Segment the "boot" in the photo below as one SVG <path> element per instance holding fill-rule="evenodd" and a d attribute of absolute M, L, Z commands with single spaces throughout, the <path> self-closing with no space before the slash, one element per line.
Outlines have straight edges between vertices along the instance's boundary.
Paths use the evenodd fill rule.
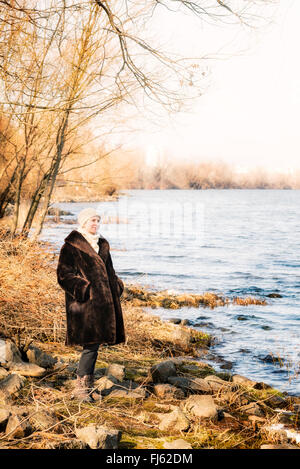
<path fill-rule="evenodd" d="M 86 376 L 81 377 L 77 375 L 76 385 L 73 393 L 74 397 L 84 402 L 94 402 L 94 400 L 91 394 L 91 390 L 89 386 L 89 375 L 84 375 Z"/>
<path fill-rule="evenodd" d="M 86 376 L 87 380 L 87 386 L 89 391 L 89 395 L 92 396 L 93 400 L 99 400 L 101 399 L 101 395 L 100 393 L 95 386 L 94 379 L 95 379 L 94 374 L 92 374 Z"/>

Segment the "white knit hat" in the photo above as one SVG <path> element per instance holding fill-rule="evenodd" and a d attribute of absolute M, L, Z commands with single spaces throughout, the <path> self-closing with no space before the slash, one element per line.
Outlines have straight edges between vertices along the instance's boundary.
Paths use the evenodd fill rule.
<path fill-rule="evenodd" d="M 84 225 L 88 220 L 89 219 L 95 217 L 95 216 L 101 218 L 100 216 L 94 208 L 89 207 L 84 209 L 78 214 L 77 219 L 80 226 L 83 227 Z"/>

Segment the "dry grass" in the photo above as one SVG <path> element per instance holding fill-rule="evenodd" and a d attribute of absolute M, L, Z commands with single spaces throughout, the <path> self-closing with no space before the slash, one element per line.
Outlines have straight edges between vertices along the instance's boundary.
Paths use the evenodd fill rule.
<path fill-rule="evenodd" d="M 259 305 L 267 305 L 267 301 L 264 299 L 259 299 L 251 297 L 242 298 L 236 297 L 234 297 L 232 301 L 235 305 L 236 304 L 243 306 L 247 306 L 252 304 Z"/>

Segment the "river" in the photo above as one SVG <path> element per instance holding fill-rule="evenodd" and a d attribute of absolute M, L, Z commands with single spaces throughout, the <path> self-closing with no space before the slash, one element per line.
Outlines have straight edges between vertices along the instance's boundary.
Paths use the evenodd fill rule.
<path fill-rule="evenodd" d="M 100 233 L 109 240 L 115 271 L 127 283 L 149 286 L 153 290 L 167 289 L 171 292 L 200 294 L 208 291 L 224 295 L 230 298 L 252 296 L 266 299 L 268 304 L 244 306 L 231 304 L 213 309 L 184 307 L 178 310 L 150 309 L 151 314 L 157 314 L 164 319 L 172 317 L 188 318 L 195 327 L 211 334 L 217 339 L 212 351 L 233 364 L 231 372 L 241 374 L 257 381 L 264 381 L 280 390 L 293 394 L 300 394 L 300 350 L 299 346 L 300 306 L 299 296 L 300 288 L 299 268 L 300 264 L 300 190 L 130 190 L 123 192 L 118 201 L 83 203 L 60 203 L 54 205 L 72 213 L 61 220 L 75 219 L 79 211 L 87 206 L 94 206 L 102 216 Z M 51 241 L 59 251 L 66 235 L 77 226 L 61 222 L 57 225 L 45 225 L 41 235 L 42 240 Z M 279 363 L 270 363 L 263 360 L 269 354 L 280 358 Z M 271 298 L 266 295 L 275 293 L 281 297 Z"/>

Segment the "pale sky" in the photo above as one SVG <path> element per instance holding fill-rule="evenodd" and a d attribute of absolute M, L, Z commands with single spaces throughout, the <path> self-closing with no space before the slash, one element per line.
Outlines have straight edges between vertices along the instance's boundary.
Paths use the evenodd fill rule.
<path fill-rule="evenodd" d="M 269 169 L 290 171 L 300 167 L 300 137 L 299 125 L 300 103 L 300 59 L 299 55 L 300 33 L 299 23 L 300 13 L 300 0 L 281 0 L 278 7 L 273 8 L 273 22 L 268 27 L 257 32 L 241 30 L 237 27 L 205 25 L 188 18 L 180 19 L 180 27 L 165 28 L 165 35 L 172 41 L 174 49 L 188 55 L 206 53 L 214 54 L 222 45 L 226 45 L 223 51 L 234 55 L 225 59 L 209 61 L 211 70 L 209 87 L 201 98 L 194 103 L 192 113 L 187 114 L 181 113 L 172 118 L 172 123 L 165 122 L 166 127 L 154 132 L 150 124 L 145 126 L 145 130 L 134 137 L 133 143 L 140 146 L 148 157 L 148 160 L 166 152 L 178 158 L 208 161 L 220 160 L 245 168 L 263 166 Z M 237 54 L 241 49 L 248 49 L 243 53 Z"/>

